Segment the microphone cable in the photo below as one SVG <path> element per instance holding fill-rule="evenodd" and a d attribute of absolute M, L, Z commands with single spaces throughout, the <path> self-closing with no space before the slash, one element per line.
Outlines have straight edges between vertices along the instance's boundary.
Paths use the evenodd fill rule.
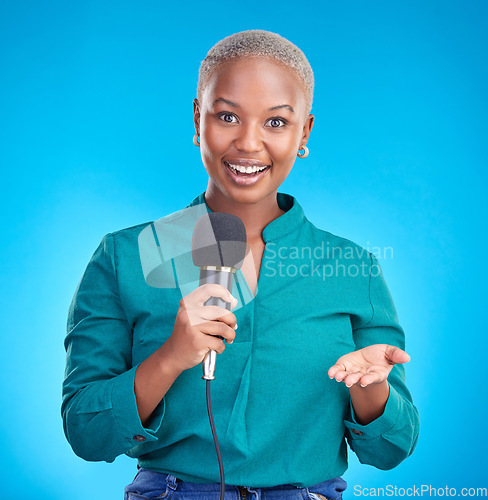
<path fill-rule="evenodd" d="M 211 428 L 216 450 L 219 465 L 220 477 L 220 500 L 224 500 L 225 490 L 225 482 L 224 475 L 223 464 L 216 432 L 214 422 L 211 405 L 210 384 L 211 380 L 206 379 L 206 393 L 207 407 Z"/>

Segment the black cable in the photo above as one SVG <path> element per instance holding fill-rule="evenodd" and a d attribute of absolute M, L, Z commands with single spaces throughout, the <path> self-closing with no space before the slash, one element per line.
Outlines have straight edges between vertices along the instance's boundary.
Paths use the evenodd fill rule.
<path fill-rule="evenodd" d="M 211 428 L 216 450 L 219 465 L 220 475 L 220 486 L 221 484 L 220 493 L 220 500 L 224 500 L 225 488 L 225 483 L 223 465 L 218 441 L 213 418 L 211 406 L 210 388 L 210 384 L 211 380 L 206 380 L 206 389 L 207 407 Z"/>

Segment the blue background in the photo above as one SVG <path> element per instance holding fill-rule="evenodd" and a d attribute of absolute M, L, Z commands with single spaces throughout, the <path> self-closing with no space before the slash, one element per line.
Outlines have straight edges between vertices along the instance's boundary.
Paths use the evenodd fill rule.
<path fill-rule="evenodd" d="M 11 499 L 119 499 L 135 473 L 136 463 L 124 455 L 111 464 L 85 462 L 74 455 L 63 434 L 60 408 L 65 356 L 63 344 L 68 307 L 79 279 L 104 233 L 152 220 L 182 208 L 206 188 L 207 177 L 193 140 L 193 105 L 200 62 L 215 42 L 237 31 L 259 28 L 277 32 L 298 45 L 306 54 L 315 72 L 316 89 L 312 112 L 316 115 L 308 159 L 299 160 L 280 190 L 295 195 L 314 224 L 370 248 L 393 247 L 393 256 L 380 261 L 407 337 L 407 350 L 412 358 L 407 368 L 407 382 L 421 415 L 421 433 L 416 452 L 393 471 L 381 471 L 359 463 L 352 453 L 345 478 L 349 484 L 348 498 L 354 497 L 354 487 L 416 486 L 486 487 L 486 321 L 487 167 L 487 72 L 488 4 L 483 1 L 330 1 L 310 3 L 282 2 L 188 2 L 128 1 L 38 2 L 3 0 L 0 9 L 0 150 L 2 196 L 1 294 L 2 336 L 0 441 L 3 445 L 1 498 Z"/>

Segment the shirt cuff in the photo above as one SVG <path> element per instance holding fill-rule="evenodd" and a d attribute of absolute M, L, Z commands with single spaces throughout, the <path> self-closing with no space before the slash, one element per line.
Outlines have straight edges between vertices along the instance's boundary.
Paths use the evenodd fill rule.
<path fill-rule="evenodd" d="M 143 426 L 138 412 L 134 389 L 135 374 L 139 364 L 117 377 L 111 394 L 113 416 L 117 425 L 122 438 L 132 446 L 145 442 L 158 441 L 156 435 L 161 425 L 165 411 L 165 397 L 157 406 L 152 415 L 147 427 Z"/>
<path fill-rule="evenodd" d="M 362 425 L 357 422 L 354 416 L 354 410 L 351 400 L 350 403 L 350 410 L 351 420 L 344 420 L 345 427 L 349 429 L 351 438 L 354 439 L 365 440 L 374 439 L 384 434 L 394 427 L 400 414 L 402 402 L 401 397 L 396 390 L 389 384 L 389 395 L 382 415 L 366 425 Z"/>

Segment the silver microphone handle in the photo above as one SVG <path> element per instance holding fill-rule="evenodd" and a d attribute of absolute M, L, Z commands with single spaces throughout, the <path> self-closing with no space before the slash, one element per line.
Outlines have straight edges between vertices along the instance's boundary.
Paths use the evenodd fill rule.
<path fill-rule="evenodd" d="M 215 283 L 223 286 L 232 293 L 232 288 L 233 274 L 235 271 L 231 268 L 220 268 L 220 270 L 214 270 L 201 268 L 200 279 L 200 285 L 208 283 Z M 215 373 L 217 352 L 211 349 L 207 353 L 202 361 L 203 375 L 201 378 L 205 380 L 215 380 Z M 210 297 L 203 305 L 215 305 L 230 310 L 231 304 L 218 297 Z M 216 336 L 222 339 L 224 338 L 220 336 Z"/>
<path fill-rule="evenodd" d="M 215 350 L 209 350 L 205 356 L 202 363 L 203 367 L 203 375 L 201 378 L 205 380 L 215 380 L 215 375 L 214 377 L 215 372 L 217 353 Z"/>

